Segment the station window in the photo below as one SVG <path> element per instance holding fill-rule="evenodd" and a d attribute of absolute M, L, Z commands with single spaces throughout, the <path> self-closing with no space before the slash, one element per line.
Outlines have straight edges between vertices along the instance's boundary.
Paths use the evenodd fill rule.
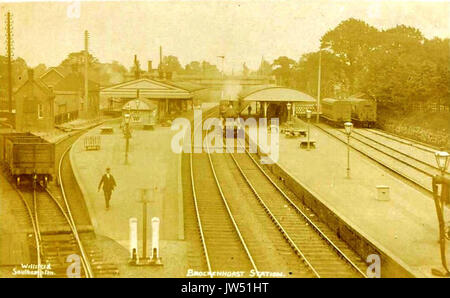
<path fill-rule="evenodd" d="M 43 105 L 39 103 L 37 106 L 38 119 L 40 119 L 44 118 L 44 114 Z"/>

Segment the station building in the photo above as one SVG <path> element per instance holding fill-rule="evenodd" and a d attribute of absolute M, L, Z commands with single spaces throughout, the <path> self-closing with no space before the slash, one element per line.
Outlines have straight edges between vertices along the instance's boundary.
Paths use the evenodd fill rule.
<path fill-rule="evenodd" d="M 156 121 L 157 111 L 157 106 L 148 100 L 139 97 L 135 99 L 128 101 L 122 108 L 122 117 L 123 119 L 127 113 L 131 117 L 130 121 L 131 127 L 141 127 L 150 126 L 154 125 Z"/>
<path fill-rule="evenodd" d="M 264 85 L 245 88 L 238 96 L 240 107 L 239 107 L 241 114 L 248 114 L 249 106 L 252 114 L 267 118 L 278 117 L 282 123 L 289 118 L 289 113 L 293 116 L 306 114 L 307 109 L 311 110 L 315 113 L 317 104 L 315 98 L 307 94 L 297 90 L 289 88 L 272 85 Z"/>
<path fill-rule="evenodd" d="M 40 81 L 44 83 L 45 85 L 49 87 L 53 87 L 61 81 L 65 77 L 66 73 L 66 71 L 61 67 L 51 67 L 39 77 Z"/>
<path fill-rule="evenodd" d="M 55 120 L 57 124 L 67 122 L 79 118 L 94 118 L 99 115 L 99 92 L 100 88 L 98 83 L 88 80 L 88 99 L 84 100 L 84 74 L 78 70 L 77 66 L 72 66 L 72 72 L 67 74 L 56 83 L 56 85 L 50 87 L 55 92 Z"/>
<path fill-rule="evenodd" d="M 156 110 L 155 114 L 157 121 L 169 118 L 178 112 L 190 110 L 201 101 L 201 99 L 207 96 L 207 91 L 205 87 L 187 82 L 177 82 L 165 80 L 160 80 L 145 78 L 141 78 L 100 89 L 100 111 L 105 114 L 116 115 L 120 115 L 125 104 L 131 100 L 138 98 L 145 100 L 148 103 L 156 106 Z"/>
<path fill-rule="evenodd" d="M 46 131 L 53 129 L 54 125 L 54 107 L 55 95 L 52 89 L 48 87 L 38 79 L 34 79 L 34 73 L 33 69 L 28 69 L 28 80 L 16 91 L 14 95 L 16 106 L 16 111 L 15 128 L 17 132 Z"/>

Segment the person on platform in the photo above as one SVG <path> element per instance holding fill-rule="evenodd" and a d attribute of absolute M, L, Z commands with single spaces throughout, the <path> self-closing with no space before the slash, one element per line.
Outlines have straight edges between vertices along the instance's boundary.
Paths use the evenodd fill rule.
<path fill-rule="evenodd" d="M 98 186 L 98 191 L 100 191 L 100 189 L 103 185 L 104 196 L 105 198 L 106 210 L 109 210 L 110 204 L 109 204 L 111 197 L 112 192 L 116 186 L 115 178 L 111 175 L 110 171 L 110 167 L 106 168 L 106 172 L 102 177 Z"/>

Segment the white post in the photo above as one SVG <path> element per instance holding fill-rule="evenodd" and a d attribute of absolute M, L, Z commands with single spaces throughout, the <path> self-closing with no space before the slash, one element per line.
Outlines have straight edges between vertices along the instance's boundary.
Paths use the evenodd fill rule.
<path fill-rule="evenodd" d="M 159 231 L 160 219 L 157 217 L 153 217 L 152 220 L 152 260 L 156 260 L 159 259 Z"/>
<path fill-rule="evenodd" d="M 130 255 L 131 259 L 136 258 L 136 261 L 138 258 L 138 235 L 137 228 L 138 222 L 137 218 L 133 218 L 135 217 L 129 219 L 130 235 Z"/>

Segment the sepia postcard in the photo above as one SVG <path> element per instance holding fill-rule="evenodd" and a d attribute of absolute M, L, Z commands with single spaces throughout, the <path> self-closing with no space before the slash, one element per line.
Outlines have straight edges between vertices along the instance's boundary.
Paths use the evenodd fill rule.
<path fill-rule="evenodd" d="M 294 287 L 291 278 L 450 278 L 450 140 L 450 1 L 322 0 L 169 0 L 125 1 L 0 1 L 0 278 L 182 278 L 165 285 L 176 294 L 270 294 L 279 286 Z"/>

